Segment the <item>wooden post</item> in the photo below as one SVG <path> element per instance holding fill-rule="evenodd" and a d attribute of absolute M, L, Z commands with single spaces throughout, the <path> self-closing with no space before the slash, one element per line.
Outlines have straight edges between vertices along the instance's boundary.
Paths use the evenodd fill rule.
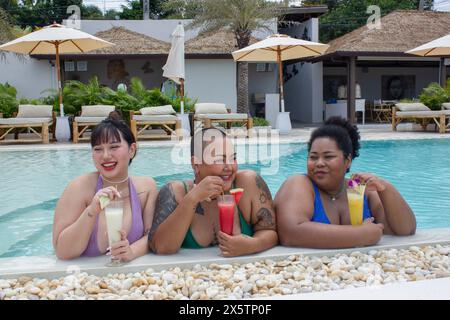
<path fill-rule="evenodd" d="M 73 143 L 78 143 L 78 136 L 79 138 L 78 129 L 78 123 L 75 121 L 73 121 Z"/>
<path fill-rule="evenodd" d="M 356 57 L 350 57 L 347 66 L 347 72 L 348 70 L 347 79 L 347 116 L 349 120 L 352 124 L 356 123 L 355 119 L 356 91 Z"/>
<path fill-rule="evenodd" d="M 184 113 L 185 106 L 184 105 L 185 101 L 184 94 L 184 79 L 180 79 L 180 90 L 181 100 L 180 105 L 181 103 L 181 108 L 180 112 L 183 113 Z"/>
<path fill-rule="evenodd" d="M 57 74 L 57 78 L 58 84 L 57 82 L 59 99 L 60 112 L 60 116 L 64 116 L 64 111 L 62 105 L 62 86 L 61 81 L 60 66 L 59 47 L 59 42 L 55 42 L 56 54 L 56 60 Z"/>
<path fill-rule="evenodd" d="M 45 144 L 49 144 L 49 127 L 48 123 L 43 123 L 42 128 L 42 133 L 41 131 L 42 138 L 42 142 Z"/>
<path fill-rule="evenodd" d="M 247 120 L 247 134 L 248 138 L 251 138 L 252 137 L 253 129 L 253 118 L 249 117 Z"/>
<path fill-rule="evenodd" d="M 283 69 L 281 58 L 281 51 L 280 46 L 278 46 L 277 51 L 278 68 L 279 74 L 279 83 L 280 97 L 279 101 L 280 101 L 281 108 L 281 112 L 285 112 L 284 107 L 284 93 L 283 84 L 282 67 Z"/>
<path fill-rule="evenodd" d="M 442 135 L 443 134 L 447 131 L 446 130 L 445 115 L 440 115 L 440 120 L 439 131 Z"/>

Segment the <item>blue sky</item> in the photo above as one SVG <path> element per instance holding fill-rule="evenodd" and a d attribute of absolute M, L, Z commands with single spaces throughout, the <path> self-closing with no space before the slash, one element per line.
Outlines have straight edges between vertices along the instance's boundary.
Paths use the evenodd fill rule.
<path fill-rule="evenodd" d="M 109 1 L 101 0 L 84 0 L 85 5 L 86 4 L 92 4 L 98 6 L 102 11 L 105 7 L 107 9 L 105 10 L 112 9 L 119 9 L 122 4 L 126 4 L 127 2 L 126 1 L 118 0 L 107 0 Z M 450 11 L 450 0 L 435 0 L 435 7 L 441 11 Z M 273 1 L 278 1 L 276 0 L 270 0 Z"/>

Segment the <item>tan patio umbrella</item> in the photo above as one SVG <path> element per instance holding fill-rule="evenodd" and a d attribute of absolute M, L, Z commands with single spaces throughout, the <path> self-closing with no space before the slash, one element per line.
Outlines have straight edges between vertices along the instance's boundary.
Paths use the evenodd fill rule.
<path fill-rule="evenodd" d="M 0 50 L 3 50 L 17 53 L 28 54 L 56 54 L 56 59 L 59 101 L 61 116 L 64 116 L 62 100 L 62 91 L 60 71 L 60 59 L 58 55 L 68 53 L 83 53 L 89 51 L 111 46 L 114 44 L 91 35 L 82 31 L 54 23 L 53 24 L 14 40 L 0 46 Z"/>
<path fill-rule="evenodd" d="M 282 61 L 297 59 L 316 56 L 323 54 L 330 46 L 324 44 L 293 38 L 283 34 L 274 34 L 261 41 L 239 50 L 233 52 L 232 54 L 235 61 L 260 62 L 277 62 L 279 74 L 279 84 L 281 108 L 281 112 L 285 113 L 284 102 L 284 97 L 282 71 Z"/>
<path fill-rule="evenodd" d="M 405 53 L 426 57 L 437 57 L 450 56 L 450 35 L 448 35 L 443 37 L 439 38 L 415 48 L 408 51 Z"/>
<path fill-rule="evenodd" d="M 446 87 L 446 68 L 444 58 L 446 56 L 450 56 L 450 35 L 449 35 L 439 38 L 415 48 L 408 51 L 406 53 L 424 57 L 441 57 L 440 74 L 440 83 L 442 87 Z"/>

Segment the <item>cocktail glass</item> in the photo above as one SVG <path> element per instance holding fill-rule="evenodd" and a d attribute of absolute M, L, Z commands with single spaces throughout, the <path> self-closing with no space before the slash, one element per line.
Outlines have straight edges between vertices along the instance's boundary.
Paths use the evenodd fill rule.
<path fill-rule="evenodd" d="M 360 184 L 352 187 L 350 185 L 347 189 L 347 194 L 350 216 L 350 221 L 352 225 L 361 225 L 363 221 L 363 213 L 364 199 L 365 185 Z"/>
<path fill-rule="evenodd" d="M 221 231 L 229 235 L 233 234 L 234 215 L 235 207 L 235 200 L 233 195 L 222 195 L 218 197 L 219 217 Z"/>
<path fill-rule="evenodd" d="M 107 232 L 110 249 L 114 243 L 121 240 L 120 233 L 119 231 L 122 229 L 123 219 L 123 206 L 124 208 L 123 200 L 112 200 L 105 208 L 105 215 L 107 227 Z M 110 261 L 106 266 L 121 266 L 122 264 L 121 259 L 116 259 L 111 256 Z"/>

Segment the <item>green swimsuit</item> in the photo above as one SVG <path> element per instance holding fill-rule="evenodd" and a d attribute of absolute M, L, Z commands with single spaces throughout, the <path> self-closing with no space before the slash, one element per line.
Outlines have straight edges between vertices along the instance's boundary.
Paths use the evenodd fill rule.
<path fill-rule="evenodd" d="M 195 239 L 192 233 L 191 228 L 189 228 L 183 242 L 181 246 L 183 248 L 196 249 L 205 248 L 198 244 L 198 243 Z M 241 230 L 242 234 L 252 237 L 253 235 L 253 230 L 251 226 L 249 224 L 244 218 L 239 206 L 237 206 L 238 211 L 239 215 Z M 184 188 L 185 190 L 185 194 L 189 193 L 188 192 L 188 188 L 185 182 L 183 181 Z M 234 187 L 234 182 L 233 184 L 233 189 Z"/>

